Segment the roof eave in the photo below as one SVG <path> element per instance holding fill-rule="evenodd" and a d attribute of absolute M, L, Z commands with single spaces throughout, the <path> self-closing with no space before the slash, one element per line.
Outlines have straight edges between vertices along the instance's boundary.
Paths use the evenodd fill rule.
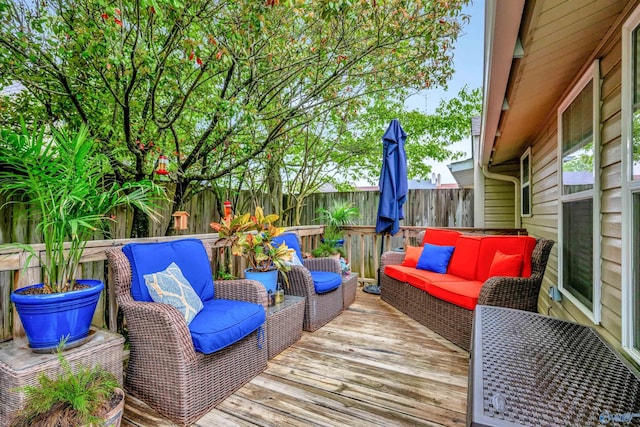
<path fill-rule="evenodd" d="M 513 55 L 517 40 L 524 7 L 525 0 L 486 0 L 485 7 L 485 30 L 484 53 L 483 85 L 484 89 L 481 131 L 480 150 L 478 161 L 481 166 L 488 165 L 496 136 L 513 60 Z"/>

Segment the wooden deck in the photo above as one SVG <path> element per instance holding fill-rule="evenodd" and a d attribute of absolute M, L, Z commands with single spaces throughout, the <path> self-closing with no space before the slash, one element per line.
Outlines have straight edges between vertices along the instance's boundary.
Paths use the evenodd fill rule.
<path fill-rule="evenodd" d="M 465 424 L 468 360 L 468 353 L 447 341 L 380 300 L 378 296 L 366 294 L 358 287 L 356 302 L 337 318 L 314 333 L 304 332 L 302 339 L 269 362 L 267 369 L 199 420 L 196 426 L 369 426 L 461 426 Z M 128 396 L 123 426 L 170 426 L 174 424 L 160 417 L 140 401 Z"/>

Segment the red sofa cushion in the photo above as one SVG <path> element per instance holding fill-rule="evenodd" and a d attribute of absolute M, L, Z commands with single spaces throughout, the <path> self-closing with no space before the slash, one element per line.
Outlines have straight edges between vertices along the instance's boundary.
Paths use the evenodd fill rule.
<path fill-rule="evenodd" d="M 480 243 L 482 236 L 477 236 L 461 235 L 458 239 L 448 267 L 447 273 L 469 280 L 475 280 L 476 276 L 477 264 Z"/>
<path fill-rule="evenodd" d="M 455 246 L 458 239 L 461 235 L 461 233 L 457 231 L 453 230 L 448 230 L 431 228 L 427 228 L 424 235 L 423 244 L 428 243 L 433 245 L 444 246 Z"/>
<path fill-rule="evenodd" d="M 482 236 L 479 249 L 479 254 L 477 258 L 476 280 L 484 282 L 489 277 L 489 271 L 496 253 L 499 249 L 503 253 L 508 255 L 519 254 L 523 255 L 523 263 L 521 277 L 530 277 L 531 273 L 531 258 L 536 242 L 535 238 L 527 236 Z"/>
<path fill-rule="evenodd" d="M 426 285 L 426 290 L 430 295 L 469 310 L 474 310 L 478 300 L 479 294 L 484 282 L 480 281 L 438 281 L 437 283 L 433 283 Z"/>
<path fill-rule="evenodd" d="M 405 250 L 405 256 L 403 260 L 401 265 L 409 267 L 416 267 L 418 260 L 422 253 L 423 247 L 407 246 Z"/>
<path fill-rule="evenodd" d="M 430 285 L 434 283 L 460 281 L 459 277 L 448 274 L 444 274 L 436 273 L 431 271 L 425 270 L 412 269 L 411 271 L 407 271 L 405 275 L 405 281 L 414 286 L 420 289 L 425 290 L 427 285 Z"/>
<path fill-rule="evenodd" d="M 519 277 L 521 273 L 523 261 L 523 258 L 521 254 L 508 255 L 499 250 L 497 250 L 489 270 L 489 277 L 499 276 L 512 277 Z"/>
<path fill-rule="evenodd" d="M 407 273 L 412 273 L 410 272 L 416 271 L 415 267 L 411 267 L 399 265 L 387 265 L 384 270 L 384 274 L 388 276 L 403 282 L 407 282 Z"/>

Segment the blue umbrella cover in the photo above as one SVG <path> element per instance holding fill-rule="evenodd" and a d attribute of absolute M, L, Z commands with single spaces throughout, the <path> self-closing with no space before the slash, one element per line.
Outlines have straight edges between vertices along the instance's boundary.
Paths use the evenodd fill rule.
<path fill-rule="evenodd" d="M 393 119 L 383 137 L 383 151 L 382 166 L 379 183 L 380 196 L 376 224 L 376 233 L 395 235 L 399 230 L 399 221 L 404 218 L 403 206 L 406 200 L 408 191 L 408 183 L 406 161 L 406 155 L 404 146 L 407 136 L 397 119 Z M 378 271 L 378 285 L 366 285 L 363 289 L 366 293 L 380 294 L 380 271 Z M 384 239 L 381 243 L 381 254 L 382 256 Z"/>
<path fill-rule="evenodd" d="M 376 225 L 376 233 L 388 233 L 394 236 L 399 230 L 399 221 L 404 218 L 403 208 L 408 192 L 407 165 L 404 146 L 407 136 L 397 119 L 393 119 L 383 137 L 383 153 L 382 166 L 379 184 L 380 197 Z"/>

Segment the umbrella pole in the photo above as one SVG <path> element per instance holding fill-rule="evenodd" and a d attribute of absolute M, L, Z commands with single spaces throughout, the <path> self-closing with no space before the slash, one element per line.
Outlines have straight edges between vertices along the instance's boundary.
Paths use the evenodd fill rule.
<path fill-rule="evenodd" d="M 363 287 L 363 291 L 367 293 L 373 294 L 380 295 L 380 283 L 381 267 L 380 263 L 379 263 L 377 271 L 377 284 L 373 284 L 367 285 Z M 383 232 L 382 236 L 380 254 L 380 260 L 384 252 L 384 239 L 385 235 Z"/>

